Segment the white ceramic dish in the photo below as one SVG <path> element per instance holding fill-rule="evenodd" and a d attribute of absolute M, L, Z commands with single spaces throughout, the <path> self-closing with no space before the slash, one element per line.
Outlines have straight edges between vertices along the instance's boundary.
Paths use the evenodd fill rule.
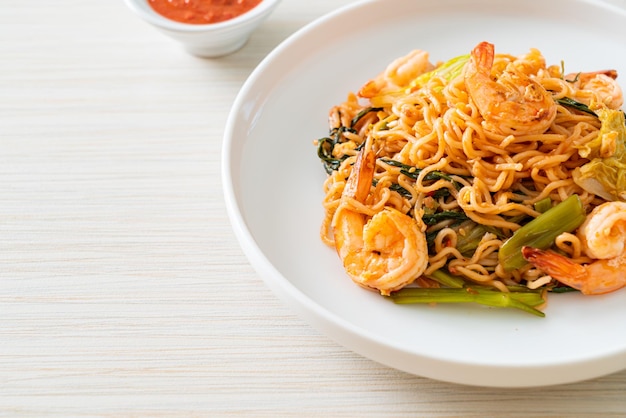
<path fill-rule="evenodd" d="M 218 58 L 235 52 L 244 46 L 254 31 L 274 10 L 279 4 L 281 0 L 265 0 L 249 11 L 232 19 L 221 22 L 208 24 L 190 24 L 177 22 L 166 18 L 154 11 L 147 0 L 125 0 L 126 5 L 143 20 L 182 45 L 186 51 L 193 55 L 204 58 Z"/>
<path fill-rule="evenodd" d="M 236 234 L 248 258 L 268 286 L 316 328 L 352 350 L 381 363 L 414 374 L 454 383 L 498 387 L 524 387 L 554 385 L 593 378 L 626 369 L 626 290 L 600 297 L 583 297 L 576 294 L 552 295 L 544 319 L 516 311 L 465 305 L 451 306 L 399 306 L 353 284 L 346 276 L 334 251 L 321 243 L 318 235 L 323 213 L 321 204 L 324 173 L 312 141 L 327 134 L 327 111 L 385 67 L 390 61 L 414 48 L 429 50 L 434 61 L 445 60 L 468 51 L 483 39 L 495 43 L 497 51 L 522 54 L 532 47 L 540 48 L 549 63 L 565 62 L 566 68 L 587 71 L 612 67 L 626 75 L 626 13 L 599 1 L 567 0 L 494 1 L 490 0 L 387 0 L 363 2 L 344 8 L 309 25 L 285 41 L 262 62 L 246 82 L 234 104 L 226 128 L 223 155 L 223 181 L 228 212 Z"/>

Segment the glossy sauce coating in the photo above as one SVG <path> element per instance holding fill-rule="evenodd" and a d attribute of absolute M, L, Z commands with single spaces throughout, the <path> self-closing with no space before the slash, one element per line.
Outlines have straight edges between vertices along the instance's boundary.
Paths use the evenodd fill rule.
<path fill-rule="evenodd" d="M 178 22 L 193 24 L 207 24 L 220 22 L 232 19 L 250 10 L 259 4 L 262 0 L 148 0 L 149 4 L 156 12 L 165 17 Z"/>

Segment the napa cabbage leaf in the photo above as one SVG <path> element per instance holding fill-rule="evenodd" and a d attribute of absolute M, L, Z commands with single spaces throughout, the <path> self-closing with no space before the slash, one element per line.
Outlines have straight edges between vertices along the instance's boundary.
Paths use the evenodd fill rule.
<path fill-rule="evenodd" d="M 588 163 L 574 170 L 573 179 L 580 187 L 587 191 L 610 201 L 622 200 L 626 202 L 626 120 L 622 111 L 602 107 L 593 110 L 601 122 L 601 128 L 597 137 L 586 144 L 577 147 L 580 157 L 591 159 Z"/>

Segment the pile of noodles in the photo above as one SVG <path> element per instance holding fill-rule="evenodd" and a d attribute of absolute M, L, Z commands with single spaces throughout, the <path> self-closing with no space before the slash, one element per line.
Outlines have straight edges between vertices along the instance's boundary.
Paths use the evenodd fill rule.
<path fill-rule="evenodd" d="M 410 85 L 415 76 L 435 67 L 418 58 L 413 69 L 410 57 L 399 61 L 361 89 L 359 94 L 350 93 L 345 102 L 331 109 L 329 119 L 334 144 L 331 150 L 324 144 L 336 165 L 327 164 L 328 177 L 324 185 L 325 216 L 321 230 L 322 239 L 329 245 L 334 245 L 330 223 L 338 205 L 357 152 L 366 139 L 370 140 L 377 157 L 373 190 L 361 210 L 371 215 L 386 207 L 392 207 L 417 219 L 438 211 L 459 212 L 459 218 L 431 222 L 426 231 L 429 242 L 428 266 L 423 276 L 442 268 L 469 281 L 494 287 L 505 291 L 508 286 L 519 284 L 532 288 L 544 286 L 551 280 L 531 265 L 507 272 L 498 261 L 498 249 L 524 223 L 540 215 L 534 204 L 548 197 L 555 204 L 576 193 L 586 207 L 593 207 L 605 201 L 581 188 L 572 180 L 572 171 L 589 161 L 579 156 L 577 147 L 597 138 L 601 123 L 597 117 L 558 104 L 556 119 L 546 132 L 532 135 L 502 135 L 485 130 L 480 113 L 469 97 L 462 72 L 451 78 L 435 75 L 420 87 Z M 592 90 L 580 89 L 579 84 L 565 76 L 562 66 L 547 66 L 540 52 L 533 49 L 523 56 L 496 54 L 492 73 L 495 77 L 511 64 L 538 82 L 557 99 L 567 97 L 586 104 L 604 100 Z M 573 233 L 560 234 L 555 244 L 558 249 L 579 264 L 590 261 L 581 251 L 581 243 Z M 458 248 L 460 242 L 477 228 L 482 232 L 478 246 L 470 251 Z M 428 280 L 423 277 L 417 282 L 428 287 Z M 402 174 L 412 170 L 420 174 L 413 176 Z M 411 74 L 402 80 L 400 72 Z M 432 172 L 446 174 L 431 177 Z"/>

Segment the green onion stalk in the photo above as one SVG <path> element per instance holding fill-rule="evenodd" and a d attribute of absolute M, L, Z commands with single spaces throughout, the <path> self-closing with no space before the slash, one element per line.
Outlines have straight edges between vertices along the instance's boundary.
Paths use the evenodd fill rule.
<path fill-rule="evenodd" d="M 536 307 L 545 303 L 542 292 L 537 290 L 517 290 L 506 292 L 478 286 L 468 286 L 460 288 L 405 288 L 393 293 L 389 297 L 395 304 L 423 304 L 456 303 L 473 303 L 491 307 L 504 308 L 515 308 L 542 318 L 546 315 Z"/>
<path fill-rule="evenodd" d="M 573 195 L 543 213 L 517 230 L 501 247 L 498 254 L 499 260 L 505 270 L 509 271 L 521 268 L 527 264 L 522 254 L 522 247 L 527 246 L 542 249 L 547 249 L 553 245 L 556 237 L 565 232 L 572 232 L 582 224 L 586 217 L 585 209 L 578 195 Z"/>

